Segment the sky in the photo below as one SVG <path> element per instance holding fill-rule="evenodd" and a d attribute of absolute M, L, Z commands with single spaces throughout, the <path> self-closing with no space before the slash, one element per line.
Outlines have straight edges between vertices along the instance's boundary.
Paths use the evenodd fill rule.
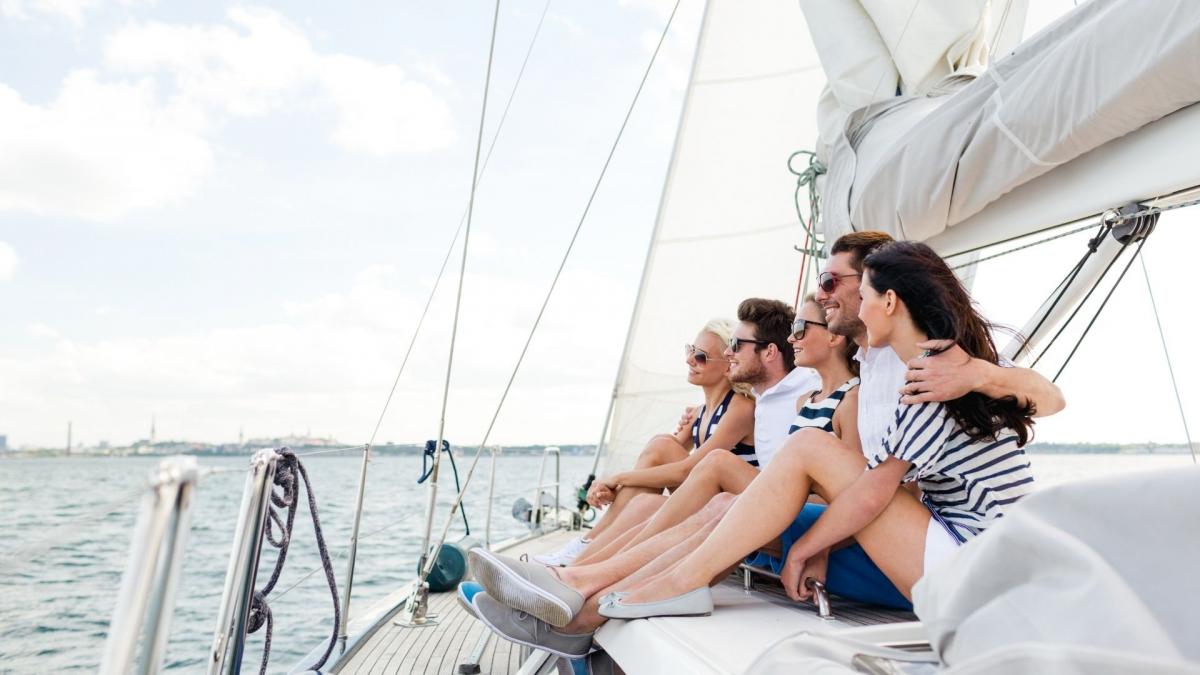
<path fill-rule="evenodd" d="M 124 444 L 148 436 L 152 418 L 161 439 L 219 442 L 296 433 L 362 443 L 370 436 L 467 203 L 492 18 L 490 3 L 361 3 L 189 3 L 0 0 L 0 327 L 0 431 L 12 446 L 62 446 L 70 420 L 76 443 Z M 447 438 L 464 444 L 479 442 L 666 18 L 670 2 L 622 0 L 613 2 L 552 2 L 477 193 L 447 418 Z M 594 443 L 600 432 L 657 205 L 699 22 L 699 2 L 684 2 L 491 438 L 498 443 Z M 1056 441 L 1178 442 L 1184 438 L 1159 345 L 1141 281 L 1121 288 L 1062 380 L 1069 411 L 1038 426 L 1039 439 Z M 456 248 L 379 433 L 378 441 L 415 442 L 436 436 L 460 254 Z M 1146 250 L 1185 402 L 1200 400 L 1193 378 L 1200 366 L 1180 339 L 1197 329 L 1178 271 L 1196 242 L 1197 214 L 1168 215 Z M 992 265 L 976 282 L 980 302 L 998 319 L 1019 325 L 1028 301 L 1047 292 L 1041 270 L 1056 278 L 1080 248 L 1078 237 Z M 514 0 L 502 4 L 483 147 L 489 147 L 546 2 Z M 1142 404 L 1151 391 L 1156 401 L 1138 416 L 1112 414 Z"/>

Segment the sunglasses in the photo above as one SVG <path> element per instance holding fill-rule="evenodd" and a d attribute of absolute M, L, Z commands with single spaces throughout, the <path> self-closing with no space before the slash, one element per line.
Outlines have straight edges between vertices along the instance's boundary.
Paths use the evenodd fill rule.
<path fill-rule="evenodd" d="M 802 319 L 796 319 L 792 326 L 792 337 L 796 340 L 800 340 L 804 338 L 808 326 L 819 326 L 827 328 L 827 324 L 815 321 L 808 320 L 800 318 Z"/>
<path fill-rule="evenodd" d="M 728 347 L 731 352 L 737 353 L 743 345 L 750 344 L 762 346 L 771 344 L 771 341 L 740 338 L 734 337 L 729 338 Z"/>
<path fill-rule="evenodd" d="M 817 280 L 818 287 L 825 293 L 832 293 L 840 283 L 841 279 L 852 277 L 861 277 L 861 273 L 841 274 L 841 275 L 826 271 L 819 274 Z"/>
<path fill-rule="evenodd" d="M 685 357 L 691 357 L 697 364 L 702 366 L 706 365 L 708 361 L 725 361 L 726 359 L 719 357 L 711 356 L 701 349 L 691 344 L 684 344 Z"/>

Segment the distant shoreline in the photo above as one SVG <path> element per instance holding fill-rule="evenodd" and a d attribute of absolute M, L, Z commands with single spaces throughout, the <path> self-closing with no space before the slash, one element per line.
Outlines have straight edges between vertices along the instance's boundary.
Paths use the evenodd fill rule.
<path fill-rule="evenodd" d="M 0 459 L 58 458 L 75 457 L 100 458 L 140 457 L 158 457 L 184 454 L 205 457 L 247 457 L 262 449 L 288 446 L 299 454 L 326 451 L 332 456 L 353 457 L 359 454 L 362 446 L 355 446 L 338 453 L 337 449 L 347 447 L 332 440 L 316 445 L 290 445 L 285 443 L 244 445 L 229 444 L 217 445 L 178 442 L 142 443 L 127 447 L 109 448 L 85 448 L 68 453 L 63 449 L 40 449 L 0 450 Z M 1032 455 L 1064 454 L 1145 455 L 1187 455 L 1190 451 L 1186 443 L 1166 444 L 1035 443 L 1026 449 Z M 500 456 L 541 456 L 547 447 L 559 447 L 563 456 L 591 456 L 595 451 L 595 445 L 564 444 L 557 446 L 530 445 L 524 446 L 500 446 Z M 424 450 L 424 445 L 406 444 L 386 444 L 373 447 L 372 454 L 387 456 L 420 456 Z M 453 446 L 454 453 L 462 456 L 473 456 L 478 446 Z"/>

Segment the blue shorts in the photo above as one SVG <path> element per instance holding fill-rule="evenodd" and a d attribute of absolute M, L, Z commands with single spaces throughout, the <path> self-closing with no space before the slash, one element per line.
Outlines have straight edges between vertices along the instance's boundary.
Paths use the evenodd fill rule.
<path fill-rule="evenodd" d="M 859 544 L 855 544 L 835 550 L 830 554 L 826 582 L 826 588 L 830 593 L 857 601 L 909 611 L 913 610 L 911 604 L 873 562 Z M 802 510 L 791 525 L 781 534 L 782 550 L 785 559 L 790 548 L 812 526 L 828 506 L 809 502 Z M 747 564 L 760 567 L 768 567 L 777 574 L 782 570 L 784 560 L 759 552 L 747 558 Z"/>

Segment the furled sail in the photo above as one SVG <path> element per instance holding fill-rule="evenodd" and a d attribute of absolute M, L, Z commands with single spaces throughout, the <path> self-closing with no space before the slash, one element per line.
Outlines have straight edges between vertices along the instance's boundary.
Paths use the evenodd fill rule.
<path fill-rule="evenodd" d="M 849 114 L 831 152 L 828 177 L 823 187 L 824 226 L 830 237 L 854 229 L 884 229 L 901 238 L 927 240 L 944 254 L 986 245 L 1093 214 L 1129 201 L 1153 198 L 1200 184 L 1200 165 L 1193 160 L 1200 145 L 1200 78 L 1200 4 L 1187 0 L 1093 0 L 1068 13 L 1000 59 L 978 77 L 946 79 L 929 91 L 874 102 Z M 1002 205 L 996 200 L 1026 185 L 1041 184 Z M 1054 185 L 1059 179 L 1073 182 L 1069 191 Z M 1170 133 L 1152 129 L 1161 123 Z"/>
<path fill-rule="evenodd" d="M 813 149 L 816 137 L 815 105 L 825 79 L 796 0 L 765 0 L 751 3 L 711 0 L 707 5 L 677 136 L 616 390 L 605 467 L 628 467 L 652 435 L 671 431 L 684 406 L 699 403 L 699 391 L 687 384 L 682 349 L 710 317 L 733 317 L 739 300 L 753 296 L 793 300 L 801 260 L 793 247 L 802 241 L 793 196 L 796 178 L 786 170 L 788 158 L 796 149 Z"/>

